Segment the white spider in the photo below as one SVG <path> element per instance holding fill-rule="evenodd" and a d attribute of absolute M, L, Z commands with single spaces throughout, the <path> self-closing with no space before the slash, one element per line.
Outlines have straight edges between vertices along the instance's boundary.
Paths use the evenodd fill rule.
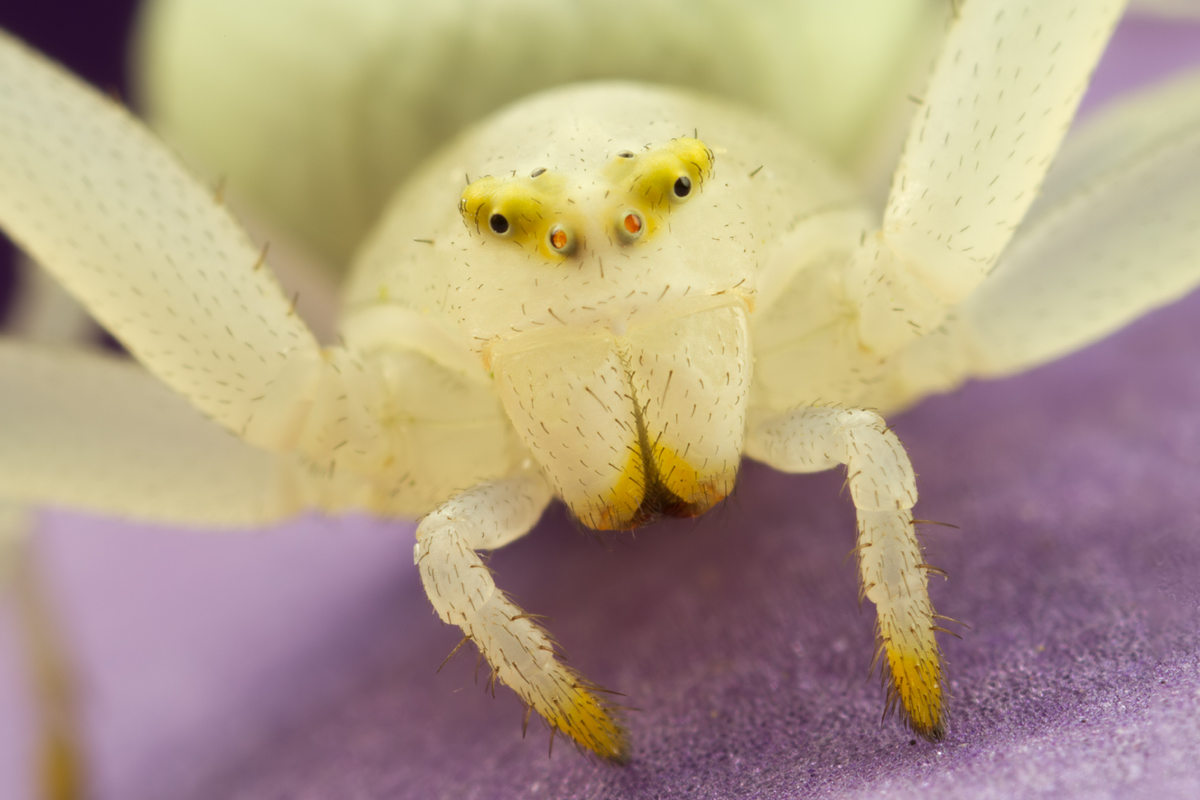
<path fill-rule="evenodd" d="M 916 488 L 907 456 L 880 416 L 974 376 L 1007 374 L 1056 357 L 1189 290 L 1200 278 L 1197 229 L 1200 224 L 1200 85 L 1182 80 L 1096 122 L 1065 155 L 1030 210 L 1122 2 L 1013 4 L 973 0 L 964 5 L 915 118 L 881 226 L 855 201 L 846 183 L 774 124 L 720 102 L 647 86 L 605 84 L 549 92 L 512 107 L 443 151 L 403 188 L 362 250 L 346 291 L 342 345 L 321 349 L 227 212 L 124 113 L 7 39 L 0 40 L 0 224 L 80 298 L 150 371 L 191 403 L 176 402 L 136 368 L 88 357 L 59 358 L 12 342 L 3 346 L 5 441 L 0 467 L 6 497 L 191 524 L 251 525 L 312 508 L 403 516 L 430 511 L 418 528 L 415 559 L 438 616 L 461 627 L 526 704 L 583 747 L 617 762 L 629 755 L 624 733 L 591 685 L 559 661 L 545 632 L 497 589 L 478 555 L 525 534 L 554 495 L 592 528 L 628 528 L 664 515 L 699 515 L 729 493 L 742 453 L 788 472 L 845 466 L 858 515 L 862 592 L 877 607 L 880 650 L 891 679 L 889 696 L 917 732 L 934 740 L 944 735 L 944 688 L 923 559 L 911 527 Z"/>

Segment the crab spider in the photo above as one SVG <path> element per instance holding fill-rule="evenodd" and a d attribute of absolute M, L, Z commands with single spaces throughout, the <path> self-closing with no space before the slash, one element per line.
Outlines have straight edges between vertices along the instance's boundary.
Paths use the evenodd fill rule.
<path fill-rule="evenodd" d="M 558 661 L 547 635 L 500 592 L 476 554 L 523 535 L 555 494 L 593 528 L 629 528 L 661 515 L 699 514 L 729 492 L 742 452 L 785 470 L 808 471 L 845 464 L 858 515 L 863 594 L 877 606 L 880 644 L 900 707 L 916 730 L 933 739 L 943 733 L 943 687 L 923 559 L 912 533 L 913 473 L 904 452 L 879 415 L 974 375 L 1004 374 L 1053 357 L 1190 288 L 1195 281 L 1195 86 L 1181 84 L 1150 102 L 1158 125 L 1132 129 L 1119 114 L 1092 130 L 1091 159 L 1066 164 L 1001 260 L 997 260 L 1032 202 L 1120 6 L 1052 4 L 1020 13 L 977 0 L 965 7 L 925 95 L 878 231 L 839 178 L 768 123 L 721 104 L 663 90 L 609 85 L 554 92 L 514 106 L 440 155 L 400 195 L 362 255 L 348 290 L 343 346 L 320 349 L 227 214 L 128 118 L 6 39 L 0 54 L 0 220 L 166 383 L 241 443 L 165 395 L 138 371 L 83 358 L 64 363 L 15 345 L 6 346 L 9 416 L 24 425 L 5 457 L 5 489 L 14 499 L 64 502 L 143 517 L 236 525 L 278 518 L 305 507 L 402 515 L 438 507 L 419 525 L 415 559 L 435 610 L 477 643 L 499 677 L 558 729 L 601 756 L 620 761 L 628 752 L 620 728 L 588 683 Z M 1181 213 L 1156 217 L 1130 213 L 1149 197 Z M 1152 262 L 1135 275 L 1125 268 L 1134 253 Z M 1082 269 L 1089 271 L 1086 297 L 1075 291 Z M 66 423 L 48 412 L 55 407 L 76 412 Z"/>

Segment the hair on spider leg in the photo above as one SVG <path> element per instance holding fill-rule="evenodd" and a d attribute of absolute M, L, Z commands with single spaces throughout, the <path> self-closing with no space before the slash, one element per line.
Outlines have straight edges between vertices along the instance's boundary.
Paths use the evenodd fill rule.
<path fill-rule="evenodd" d="M 943 569 L 927 563 L 918 563 L 916 566 L 928 573 L 934 573 L 949 581 L 950 577 L 947 572 Z"/>
<path fill-rule="evenodd" d="M 962 527 L 951 523 L 933 520 L 913 518 L 912 522 L 915 525 L 931 525 L 949 528 L 956 530 L 963 530 Z"/>
<path fill-rule="evenodd" d="M 841 562 L 841 565 L 844 566 L 851 555 L 856 555 L 863 550 L 872 546 L 874 542 L 864 542 L 853 547 L 846 553 Z"/>
<path fill-rule="evenodd" d="M 481 666 L 485 663 L 485 659 L 481 650 L 480 651 L 477 646 L 477 659 L 474 671 L 473 678 L 476 685 L 478 685 L 478 673 Z"/>
<path fill-rule="evenodd" d="M 495 683 L 497 675 L 497 669 L 488 663 L 489 671 L 483 686 L 483 691 L 485 695 L 490 693 L 494 700 L 495 697 Z M 478 681 L 475 682 L 478 686 Z"/>
<path fill-rule="evenodd" d="M 565 663 L 569 663 L 570 659 L 564 652 L 554 647 L 548 647 L 544 645 L 539 645 L 538 649 L 550 653 L 558 660 Z M 552 644 L 557 645 L 557 641 L 553 641 Z"/>
<path fill-rule="evenodd" d="M 929 549 L 931 541 L 937 541 L 929 536 L 927 531 L 923 530 L 917 526 L 926 525 L 932 525 L 945 528 L 949 528 L 958 531 L 963 531 L 961 527 L 954 524 L 914 518 L 912 521 L 914 529 L 914 533 L 920 544 L 923 551 L 927 556 L 934 552 Z"/>
<path fill-rule="evenodd" d="M 252 268 L 252 271 L 258 271 L 265 265 L 270 247 L 270 242 L 266 240 L 260 250 L 257 258 Z"/>
<path fill-rule="evenodd" d="M 930 627 L 932 631 L 944 633 L 953 636 L 958 639 L 962 640 L 962 636 L 956 632 L 952 631 L 941 626 L 934 625 Z"/>
<path fill-rule="evenodd" d="M 464 636 L 445 658 L 437 668 L 434 674 L 438 674 L 442 669 L 459 651 L 464 645 L 472 640 L 470 636 Z"/>
<path fill-rule="evenodd" d="M 963 530 L 957 525 L 951 524 L 947 522 L 935 522 L 930 519 L 918 519 L 914 518 L 912 522 L 913 531 L 920 543 L 920 548 L 926 555 L 930 555 L 929 542 L 938 540 L 932 538 L 929 532 L 918 528 L 918 525 L 937 525 L 938 528 L 948 528 L 959 531 Z M 942 533 L 942 531 L 937 531 L 937 533 Z"/>
<path fill-rule="evenodd" d="M 572 688 L 581 691 L 619 697 L 627 697 L 625 693 L 609 689 L 584 678 L 582 676 L 576 675 L 577 680 L 571 684 Z M 607 700 L 601 700 L 604 709 L 613 710 L 643 712 L 642 708 L 611 703 Z"/>
<path fill-rule="evenodd" d="M 872 659 L 869 665 L 866 679 L 870 680 L 875 674 L 877 666 L 881 668 L 880 679 L 886 681 L 886 677 L 883 673 L 887 671 L 882 669 L 882 663 L 881 659 L 886 651 L 886 646 L 882 638 L 880 627 L 877 620 L 874 631 L 875 643 Z"/>
<path fill-rule="evenodd" d="M 471 564 L 468 568 L 475 569 L 482 569 L 486 571 L 490 575 L 495 578 L 496 572 L 485 563 L 479 563 L 477 564 Z"/>
<path fill-rule="evenodd" d="M 960 621 L 942 614 L 934 613 L 933 616 L 935 619 L 939 619 L 962 626 L 968 630 L 973 630 L 971 626 L 966 623 Z"/>
<path fill-rule="evenodd" d="M 861 470 L 851 473 L 849 469 L 846 469 L 841 487 L 839 489 L 839 497 L 845 497 L 850 491 L 850 485 L 852 480 L 861 474 Z"/>
<path fill-rule="evenodd" d="M 629 695 L 615 690 L 608 689 L 598 685 L 587 682 L 577 682 L 573 684 L 573 688 L 598 692 L 609 695 L 624 697 Z M 641 711 L 641 709 L 630 707 L 619 707 L 629 710 L 636 710 Z M 609 706 L 612 707 L 617 707 L 619 706 Z"/>
<path fill-rule="evenodd" d="M 873 583 L 867 584 L 859 581 L 858 587 L 857 603 L 859 612 L 861 617 L 864 602 L 866 599 L 868 592 L 877 584 Z"/>
<path fill-rule="evenodd" d="M 523 708 L 522 731 L 522 739 L 526 738 L 527 731 L 530 718 L 534 708 L 530 705 L 526 704 L 522 701 Z"/>

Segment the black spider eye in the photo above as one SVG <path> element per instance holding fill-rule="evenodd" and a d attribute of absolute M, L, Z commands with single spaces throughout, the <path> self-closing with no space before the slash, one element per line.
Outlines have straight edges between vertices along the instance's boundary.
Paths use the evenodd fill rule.
<path fill-rule="evenodd" d="M 498 235 L 504 235 L 510 230 L 510 224 L 506 217 L 498 213 L 493 213 L 489 219 L 489 225 L 492 231 Z"/>
<path fill-rule="evenodd" d="M 683 176 L 677 179 L 674 184 L 673 189 L 675 197 L 679 199 L 685 198 L 690 194 L 692 187 L 692 183 L 689 177 Z"/>

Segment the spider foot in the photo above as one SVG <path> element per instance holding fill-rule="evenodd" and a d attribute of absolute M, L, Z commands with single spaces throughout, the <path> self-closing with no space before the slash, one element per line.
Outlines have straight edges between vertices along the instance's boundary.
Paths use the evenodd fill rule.
<path fill-rule="evenodd" d="M 915 733 L 930 742 L 941 742 L 946 736 L 946 699 L 944 666 L 940 650 L 931 630 L 925 631 L 915 628 L 897 629 L 881 620 L 876 657 L 877 662 L 882 655 L 887 660 L 881 671 L 887 694 L 885 714 L 898 713 L 905 725 Z"/>
<path fill-rule="evenodd" d="M 551 727 L 552 731 L 564 733 L 579 748 L 613 764 L 623 765 L 628 762 L 630 751 L 627 732 L 615 717 L 613 706 L 596 694 L 604 691 L 586 681 L 577 673 L 563 665 L 563 677 L 571 682 L 558 685 L 554 695 L 532 705 Z"/>
<path fill-rule="evenodd" d="M 601 697 L 605 690 L 588 681 L 560 660 L 560 652 L 550 635 L 498 590 L 493 599 L 462 626 L 492 667 L 492 680 L 499 680 L 515 691 L 526 706 L 539 714 L 555 734 L 562 733 L 583 751 L 592 753 L 607 762 L 621 764 L 629 760 L 628 736 L 615 717 L 616 708 Z"/>

